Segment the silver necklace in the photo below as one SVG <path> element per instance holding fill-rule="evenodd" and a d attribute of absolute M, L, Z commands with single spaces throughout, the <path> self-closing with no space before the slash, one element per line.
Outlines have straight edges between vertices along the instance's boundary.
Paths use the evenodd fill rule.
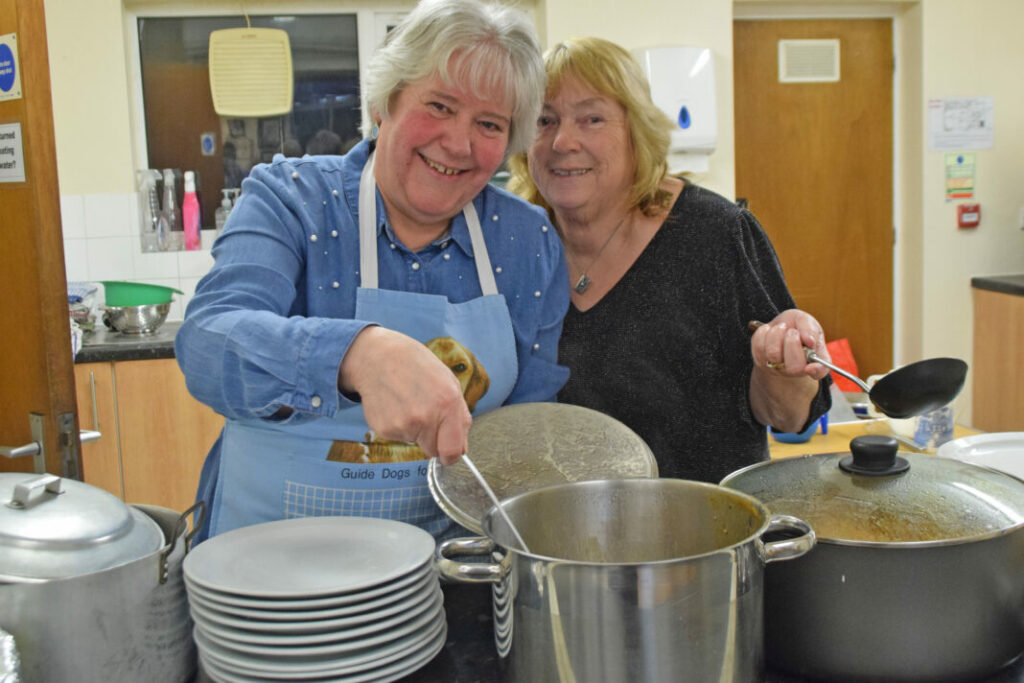
<path fill-rule="evenodd" d="M 592 282 L 586 272 L 598 261 L 604 250 L 621 227 L 630 213 L 626 213 L 610 234 L 595 256 L 591 261 L 588 267 L 583 270 L 579 278 L 576 282 L 573 288 L 578 294 L 583 294 L 588 288 Z"/>

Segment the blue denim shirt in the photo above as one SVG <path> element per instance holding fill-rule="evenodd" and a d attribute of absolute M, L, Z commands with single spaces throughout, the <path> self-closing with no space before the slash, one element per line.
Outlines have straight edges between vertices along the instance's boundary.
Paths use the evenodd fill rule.
<path fill-rule="evenodd" d="M 282 423 L 298 423 L 333 414 L 353 404 L 337 390 L 338 368 L 354 336 L 370 323 L 354 319 L 356 290 L 359 286 L 358 193 L 360 174 L 370 150 L 365 140 L 343 157 L 321 156 L 288 159 L 277 155 L 271 163 L 257 166 L 243 183 L 243 192 L 213 248 L 214 266 L 198 285 L 176 339 L 175 351 L 191 394 L 230 419 L 268 419 L 284 406 L 294 411 Z M 474 199 L 498 288 L 510 308 L 520 373 L 507 403 L 553 400 L 568 377 L 568 369 L 557 364 L 558 339 L 569 301 L 565 257 L 558 237 L 542 210 L 490 185 Z M 449 233 L 415 254 L 394 237 L 382 199 L 377 193 L 379 288 L 444 295 L 455 304 L 482 296 L 469 235 L 462 213 L 453 219 Z"/>

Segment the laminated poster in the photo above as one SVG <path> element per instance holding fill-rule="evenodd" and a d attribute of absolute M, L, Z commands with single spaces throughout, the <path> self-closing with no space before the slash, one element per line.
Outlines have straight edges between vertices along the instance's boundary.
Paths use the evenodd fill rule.
<path fill-rule="evenodd" d="M 975 97 L 973 98 L 956 98 L 930 99 L 928 105 L 928 117 L 930 150 L 965 150 L 988 149 L 993 147 L 994 126 L 993 121 L 993 97 Z"/>
<path fill-rule="evenodd" d="M 975 192 L 975 153 L 946 153 L 945 158 L 945 193 L 947 202 L 973 199 Z"/>
<path fill-rule="evenodd" d="M 22 143 L 21 124 L 16 122 L 11 124 L 0 124 L 0 183 L 7 182 L 25 182 L 25 172 Z"/>

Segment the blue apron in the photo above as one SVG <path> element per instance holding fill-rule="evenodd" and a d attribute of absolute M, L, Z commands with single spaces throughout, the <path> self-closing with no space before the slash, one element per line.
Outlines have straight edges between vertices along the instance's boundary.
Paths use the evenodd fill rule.
<path fill-rule="evenodd" d="M 417 525 L 441 539 L 455 525 L 434 502 L 426 482 L 428 459 L 416 445 L 378 439 L 367 426 L 361 405 L 341 410 L 335 416 L 293 426 L 257 420 L 228 420 L 223 431 L 218 481 L 211 508 L 210 536 L 251 524 L 287 518 L 328 515 L 352 515 L 394 519 Z M 458 376 L 471 411 L 478 415 L 500 406 L 512 391 L 518 372 L 514 333 L 504 296 L 498 293 L 477 214 L 471 202 L 464 209 L 483 297 L 452 305 L 445 296 L 378 289 L 376 191 L 371 154 L 361 175 L 359 203 L 360 287 L 356 294 L 356 319 L 374 322 L 426 343 Z"/>

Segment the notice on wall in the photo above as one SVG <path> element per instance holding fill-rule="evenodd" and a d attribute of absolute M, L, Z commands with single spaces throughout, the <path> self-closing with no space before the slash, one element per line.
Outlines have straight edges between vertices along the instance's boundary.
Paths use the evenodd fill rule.
<path fill-rule="evenodd" d="M 947 202 L 973 199 L 975 192 L 975 155 L 971 153 L 946 153 L 945 158 L 945 176 L 946 188 L 945 193 Z"/>
<path fill-rule="evenodd" d="M 994 128 L 993 119 L 993 97 L 975 97 L 973 98 L 954 98 L 930 99 L 928 105 L 930 150 L 964 150 L 989 149 L 993 147 Z"/>
<path fill-rule="evenodd" d="M 18 62 L 17 33 L 0 35 L 0 101 L 7 100 L 22 98 L 20 78 L 20 67 Z"/>
<path fill-rule="evenodd" d="M 25 174 L 21 127 L 21 123 L 0 124 L 0 182 L 25 182 Z"/>

